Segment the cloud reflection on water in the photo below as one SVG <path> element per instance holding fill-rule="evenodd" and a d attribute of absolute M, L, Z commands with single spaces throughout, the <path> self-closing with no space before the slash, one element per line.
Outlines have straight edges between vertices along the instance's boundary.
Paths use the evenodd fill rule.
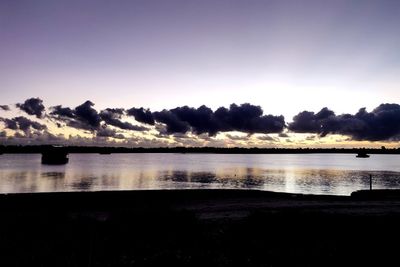
<path fill-rule="evenodd" d="M 280 160 L 288 162 L 286 165 L 282 164 L 280 168 L 271 161 L 264 163 L 258 158 L 256 162 L 246 162 L 236 155 L 210 159 L 205 155 L 198 155 L 194 157 L 171 155 L 163 155 L 163 163 L 148 155 L 134 155 L 126 156 L 120 155 L 110 156 L 107 161 L 103 159 L 97 161 L 97 156 L 72 155 L 70 164 L 63 166 L 42 166 L 34 159 L 35 155 L 21 157 L 11 156 L 0 162 L 0 192 L 9 193 L 14 192 L 44 192 L 67 191 L 80 191 L 152 189 L 231 188 L 252 189 L 311 194 L 332 194 L 347 195 L 356 190 L 369 188 L 369 175 L 373 174 L 374 188 L 400 188 L 400 172 L 379 170 L 349 170 L 341 168 L 334 169 L 322 161 L 321 167 L 304 164 L 292 165 L 289 157 Z M 187 161 L 176 161 L 177 156 Z M 220 159 L 219 163 L 214 159 Z M 298 158 L 293 162 L 299 162 Z M 19 161 L 25 161 L 24 165 Z M 326 160 L 322 157 L 321 161 Z"/>

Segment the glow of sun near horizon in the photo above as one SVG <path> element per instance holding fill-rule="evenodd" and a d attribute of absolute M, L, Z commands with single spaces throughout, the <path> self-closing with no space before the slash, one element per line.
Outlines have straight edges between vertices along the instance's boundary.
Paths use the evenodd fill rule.
<path fill-rule="evenodd" d="M 91 0 L 79 1 L 55 0 L 21 1 L 3 0 L 0 4 L 0 104 L 12 106 L 31 97 L 40 97 L 47 107 L 58 105 L 75 107 L 87 100 L 93 101 L 98 111 L 111 107 L 118 108 L 144 107 L 156 111 L 182 106 L 197 107 L 204 105 L 214 110 L 233 104 L 249 103 L 263 107 L 264 114 L 283 115 L 289 124 L 295 115 L 304 110 L 317 112 L 326 106 L 337 114 L 349 113 L 354 114 L 364 106 L 369 112 L 383 103 L 400 103 L 400 33 L 400 0 L 363 1 L 333 0 L 329 1 L 307 0 L 256 0 L 186 1 L 182 0 L 118 1 Z M 125 142 L 129 145 L 173 145 L 268 146 L 385 146 L 394 147 L 398 143 L 394 141 L 358 142 L 343 136 L 309 137 L 313 134 L 288 133 L 290 137 L 246 135 L 242 138 L 234 138 L 244 133 L 221 133 L 209 139 L 193 135 L 190 139 L 170 137 L 160 140 L 153 128 L 147 133 L 120 132 L 129 140 L 108 140 L 108 142 Z M 92 134 L 68 128 L 58 129 L 48 121 L 44 121 L 56 136 L 91 138 Z M 10 118 L 21 112 L 14 109 L 8 112 L 0 110 L 0 117 Z M 131 117 L 124 120 L 136 123 Z M 145 140 L 136 142 L 137 138 Z"/>

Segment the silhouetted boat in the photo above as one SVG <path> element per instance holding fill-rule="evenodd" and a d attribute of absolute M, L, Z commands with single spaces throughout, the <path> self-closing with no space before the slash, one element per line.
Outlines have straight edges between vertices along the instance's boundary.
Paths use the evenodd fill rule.
<path fill-rule="evenodd" d="M 364 152 L 359 152 L 356 157 L 359 158 L 369 158 L 370 156 Z"/>
<path fill-rule="evenodd" d="M 98 154 L 103 155 L 109 155 L 112 153 L 110 152 L 101 152 Z"/>
<path fill-rule="evenodd" d="M 61 165 L 66 164 L 69 162 L 68 153 L 63 147 L 49 147 L 42 152 L 42 164 L 55 165 Z"/>

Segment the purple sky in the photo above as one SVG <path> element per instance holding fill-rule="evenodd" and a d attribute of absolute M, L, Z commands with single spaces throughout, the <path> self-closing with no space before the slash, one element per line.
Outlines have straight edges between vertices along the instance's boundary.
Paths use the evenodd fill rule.
<path fill-rule="evenodd" d="M 90 98 L 100 108 L 111 106 L 142 106 L 154 109 L 170 108 L 183 105 L 198 106 L 205 104 L 214 108 L 225 105 L 248 102 L 262 106 L 266 112 L 291 116 L 302 109 L 317 110 L 326 105 L 339 112 L 354 112 L 361 106 L 371 108 L 385 102 L 400 102 L 398 86 L 400 77 L 400 1 L 298 1 L 206 1 L 26 1 L 0 1 L 0 76 L 1 98 L 3 104 L 19 102 L 29 97 L 41 97 L 48 105 L 61 104 L 75 106 Z"/>
<path fill-rule="evenodd" d="M 146 107 L 154 111 L 186 105 L 196 107 L 204 104 L 213 109 L 232 104 L 250 103 L 261 106 L 266 114 L 283 115 L 289 123 L 300 110 L 318 111 L 323 107 L 328 107 L 338 113 L 356 113 L 361 106 L 371 110 L 383 103 L 400 103 L 400 0 L 339 0 L 325 1 L 301 0 L 227 1 L 221 0 L 183 1 L 102 1 L 64 1 L 44 0 L 28 1 L 2 0 L 0 6 L 0 104 L 15 104 L 31 97 L 40 97 L 47 107 L 60 104 L 74 108 L 87 100 L 94 101 L 98 110 L 110 107 Z"/>

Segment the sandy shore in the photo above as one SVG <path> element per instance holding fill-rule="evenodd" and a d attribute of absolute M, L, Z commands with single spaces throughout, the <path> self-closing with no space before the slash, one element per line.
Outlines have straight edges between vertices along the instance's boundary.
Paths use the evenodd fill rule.
<path fill-rule="evenodd" d="M 2 256 L 0 260 L 1 266 L 158 266 L 162 265 L 181 266 L 335 266 L 347 264 L 388 266 L 398 250 L 400 217 L 400 193 L 396 191 L 361 191 L 349 196 L 320 196 L 237 190 L 172 190 L 168 191 L 139 191 L 17 194 L 0 195 L 0 209 L 1 213 L 0 232 Z"/>

